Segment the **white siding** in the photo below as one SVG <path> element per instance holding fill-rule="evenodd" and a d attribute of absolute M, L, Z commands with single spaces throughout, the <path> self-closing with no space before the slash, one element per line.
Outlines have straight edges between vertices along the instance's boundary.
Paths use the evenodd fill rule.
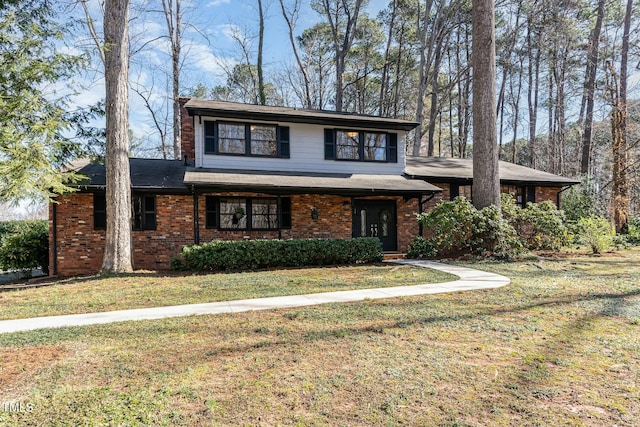
<path fill-rule="evenodd" d="M 230 169 L 239 169 L 294 172 L 317 172 L 395 175 L 402 174 L 405 166 L 405 155 L 406 131 L 392 131 L 398 134 L 398 163 L 324 160 L 324 130 L 327 126 L 292 123 L 276 123 L 290 128 L 290 158 L 286 159 L 243 156 L 219 155 L 204 154 L 204 121 L 214 119 L 202 117 L 202 122 L 196 117 L 195 121 L 196 157 L 196 167 Z M 384 128 L 379 131 L 388 132 Z"/>

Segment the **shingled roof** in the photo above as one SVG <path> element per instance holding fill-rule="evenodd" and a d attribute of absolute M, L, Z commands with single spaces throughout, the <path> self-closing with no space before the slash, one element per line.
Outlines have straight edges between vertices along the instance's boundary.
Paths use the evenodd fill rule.
<path fill-rule="evenodd" d="M 131 185 L 133 190 L 147 190 L 179 192 L 186 192 L 187 188 L 184 183 L 184 176 L 187 167 L 182 160 L 145 159 L 141 158 L 131 158 L 130 163 Z M 83 189 L 104 189 L 106 181 L 106 173 L 104 164 L 92 163 L 83 162 L 85 164 L 77 164 L 73 169 L 78 173 L 88 178 L 77 185 Z"/>
<path fill-rule="evenodd" d="M 434 183 L 454 181 L 463 182 L 471 182 L 473 178 L 473 159 L 464 159 L 437 157 L 427 157 L 407 156 L 405 172 L 409 177 L 424 179 Z M 541 171 L 531 168 L 507 162 L 499 161 L 500 182 L 504 184 L 517 184 L 563 186 L 578 184 L 580 181 Z"/>
<path fill-rule="evenodd" d="M 197 186 L 219 191 L 246 191 L 276 193 L 295 193 L 338 194 L 358 196 L 376 194 L 413 196 L 443 191 L 439 188 L 422 180 L 414 180 L 398 175 L 381 175 L 325 173 L 289 172 L 274 172 L 264 171 L 188 168 L 185 177 L 185 184 Z"/>
<path fill-rule="evenodd" d="M 207 116 L 248 121 L 266 121 L 292 123 L 319 124 L 334 127 L 351 127 L 363 129 L 377 129 L 410 131 L 418 126 L 417 122 L 351 113 L 339 112 L 324 110 L 312 110 L 283 107 L 265 106 L 237 103 L 205 100 L 192 98 L 186 102 L 185 107 L 191 115 L 200 116 Z"/>

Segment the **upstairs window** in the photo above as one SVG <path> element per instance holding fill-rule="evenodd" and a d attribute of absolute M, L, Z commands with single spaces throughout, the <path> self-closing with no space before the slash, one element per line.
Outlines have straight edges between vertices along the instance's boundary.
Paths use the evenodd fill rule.
<path fill-rule="evenodd" d="M 246 154 L 246 139 L 245 126 L 243 125 L 227 123 L 220 123 L 218 126 L 218 142 L 217 147 L 219 153 L 238 154 Z"/>
<path fill-rule="evenodd" d="M 397 134 L 393 133 L 347 130 L 325 129 L 325 160 L 341 160 L 397 163 Z"/>
<path fill-rule="evenodd" d="M 237 155 L 244 156 L 274 157 L 289 158 L 289 128 L 275 125 L 242 123 L 238 122 L 224 122 L 204 121 L 204 142 L 205 154 Z"/>

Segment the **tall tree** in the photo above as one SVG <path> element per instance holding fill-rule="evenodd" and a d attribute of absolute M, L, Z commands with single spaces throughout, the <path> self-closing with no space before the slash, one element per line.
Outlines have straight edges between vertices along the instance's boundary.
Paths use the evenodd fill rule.
<path fill-rule="evenodd" d="M 494 4 L 493 0 L 473 0 L 472 7 L 472 29 L 473 103 L 472 107 L 473 121 L 473 183 L 472 196 L 474 206 L 479 209 L 492 205 L 500 207 L 500 190 L 496 122 L 496 92 L 495 17 Z"/>
<path fill-rule="evenodd" d="M 15 201 L 25 198 L 42 199 L 43 195 L 49 196 L 71 190 L 67 185 L 74 175 L 58 170 L 79 147 L 65 136 L 71 129 L 71 117 L 65 113 L 66 97 L 57 97 L 48 88 L 71 77 L 81 63 L 81 58 L 55 51 L 50 47 L 60 42 L 66 28 L 61 27 L 54 18 L 51 2 L 43 0 L 23 1 L 0 1 L 0 199 Z"/>
<path fill-rule="evenodd" d="M 181 158 L 181 136 L 180 107 L 179 99 L 180 95 L 180 73 L 182 40 L 182 23 L 181 0 L 162 0 L 163 9 L 166 23 L 168 36 L 170 43 L 172 70 L 172 83 L 173 137 L 173 154 L 175 160 Z M 155 123 L 157 124 L 155 112 L 150 109 Z"/>
<path fill-rule="evenodd" d="M 258 96 L 260 105 L 266 105 L 266 95 L 264 78 L 263 61 L 264 35 L 265 24 L 264 23 L 264 13 L 263 9 L 262 0 L 258 0 L 259 24 L 257 63 L 258 85 Z"/>
<path fill-rule="evenodd" d="M 343 77 L 345 70 L 345 63 L 355 37 L 357 25 L 361 9 L 369 2 L 366 0 L 313 0 L 311 4 L 313 9 L 325 17 L 331 30 L 335 59 L 335 111 L 343 111 L 343 103 L 344 82 Z"/>
<path fill-rule="evenodd" d="M 289 38 L 296 62 L 302 78 L 303 88 L 301 99 L 304 108 L 313 109 L 313 104 L 311 100 L 310 78 L 307 70 L 307 66 L 302 61 L 294 35 L 295 27 L 299 16 L 299 12 L 301 5 L 301 0 L 295 0 L 288 10 L 285 6 L 284 0 L 279 0 L 283 17 L 287 24 Z"/>
<path fill-rule="evenodd" d="M 106 177 L 106 213 L 107 219 L 105 249 L 102 267 L 103 272 L 123 273 L 132 271 L 131 228 L 131 187 L 129 153 L 128 83 L 128 38 L 129 0 L 106 0 L 105 5 L 104 32 L 104 56 L 106 101 L 106 155 L 105 159 Z"/>
<path fill-rule="evenodd" d="M 627 177 L 628 161 L 627 120 L 628 113 L 627 98 L 628 65 L 629 43 L 633 0 L 628 0 L 625 13 L 621 51 L 619 89 L 614 83 L 610 88 L 613 110 L 611 114 L 612 134 L 613 168 L 613 196 L 612 200 L 613 204 L 614 224 L 617 232 L 628 233 L 629 197 L 629 182 Z M 610 64 L 610 70 L 615 83 L 615 72 Z"/>
<path fill-rule="evenodd" d="M 598 0 L 597 13 L 596 22 L 592 31 L 589 46 L 585 76 L 585 86 L 582 105 L 585 105 L 585 115 L 583 128 L 582 145 L 580 172 L 584 175 L 588 174 L 589 169 L 592 134 L 593 117 L 595 88 L 599 49 L 600 36 L 601 32 L 605 9 L 605 0 Z"/>

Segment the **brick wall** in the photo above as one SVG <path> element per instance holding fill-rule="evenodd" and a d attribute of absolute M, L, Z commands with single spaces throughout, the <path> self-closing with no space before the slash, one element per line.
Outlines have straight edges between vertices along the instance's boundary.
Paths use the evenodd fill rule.
<path fill-rule="evenodd" d="M 56 214 L 56 223 L 57 245 L 56 251 L 58 276 L 69 276 L 93 274 L 98 272 L 102 262 L 104 243 L 104 230 L 94 230 L 93 223 L 93 194 L 77 193 L 66 196 L 60 196 L 56 199 L 59 203 L 55 206 Z M 53 225 L 51 212 L 54 204 L 50 204 L 50 231 L 49 235 L 50 259 L 50 270 L 53 275 L 54 260 Z"/>
<path fill-rule="evenodd" d="M 308 195 L 291 195 L 292 224 L 290 229 L 282 229 L 281 234 L 283 239 L 300 238 L 352 238 L 352 221 L 351 198 L 334 195 Z M 205 242 L 217 239 L 226 240 L 261 239 L 278 238 L 278 231 L 221 230 L 205 228 L 206 196 L 231 197 L 273 197 L 273 195 L 258 193 L 226 193 L 207 193 L 199 196 L 199 208 L 200 242 Z M 418 211 L 418 203 L 416 199 L 406 201 L 401 197 L 393 197 L 381 196 L 377 197 L 362 197 L 357 200 L 396 200 L 398 223 L 398 249 L 404 252 L 411 241 L 418 233 L 418 225 L 416 219 L 416 215 Z M 311 219 L 311 207 L 317 207 L 319 214 L 317 220 Z M 429 202 L 431 206 L 435 203 Z"/>
<path fill-rule="evenodd" d="M 535 191 L 536 202 L 540 202 L 548 200 L 552 202 L 557 205 L 558 201 L 558 195 L 562 187 L 536 187 L 536 193 Z"/>
<path fill-rule="evenodd" d="M 62 277 L 92 274 L 99 272 L 102 262 L 105 238 L 105 230 L 95 230 L 93 226 L 93 193 L 77 193 L 57 198 L 56 212 L 57 258 L 57 274 Z M 193 200 L 191 196 L 181 195 L 156 195 L 157 230 L 132 230 L 133 250 L 134 269 L 168 269 L 171 258 L 181 251 L 184 245 L 193 244 Z M 53 205 L 50 205 L 50 265 L 53 266 L 53 226 L 52 215 Z"/>
<path fill-rule="evenodd" d="M 190 161 L 195 159 L 195 136 L 193 122 L 193 118 L 186 109 L 185 105 L 189 100 L 191 98 L 180 98 L 179 100 L 181 111 L 181 152 L 183 157 L 186 155 Z"/>
<path fill-rule="evenodd" d="M 106 231 L 93 229 L 93 195 L 89 193 L 77 193 L 59 198 L 56 206 L 57 262 L 57 274 L 64 277 L 97 273 L 101 266 Z M 157 230 L 132 231 L 133 247 L 133 261 L 135 269 L 159 270 L 168 269 L 172 258 L 181 251 L 182 246 L 194 244 L 193 195 L 156 195 Z M 291 195 L 292 228 L 282 230 L 282 238 L 352 238 L 352 198 L 334 195 Z M 360 200 L 395 200 L 397 211 L 397 228 L 398 250 L 404 252 L 411 241 L 419 232 L 416 216 L 418 209 L 418 199 L 405 200 L 401 197 L 378 196 L 357 198 Z M 198 213 L 200 242 L 215 240 L 272 239 L 278 238 L 278 231 L 230 231 L 205 228 L 206 194 L 201 194 L 198 199 L 199 207 Z M 212 193 L 208 195 L 228 197 L 274 197 L 263 193 Z M 431 209 L 440 199 L 439 194 L 424 205 L 425 210 Z M 311 218 L 311 207 L 317 207 L 319 214 L 317 221 Z M 53 233 L 51 228 L 49 247 L 53 249 Z M 50 254 L 52 267 L 54 253 Z M 50 228 L 53 223 L 50 219 Z"/>

